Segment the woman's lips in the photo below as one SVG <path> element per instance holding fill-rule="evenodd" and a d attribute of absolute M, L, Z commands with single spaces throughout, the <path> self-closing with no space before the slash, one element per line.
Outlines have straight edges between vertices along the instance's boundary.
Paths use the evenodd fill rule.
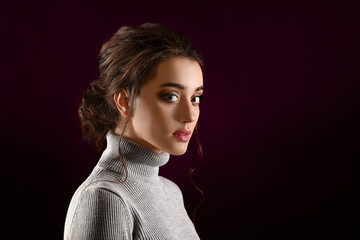
<path fill-rule="evenodd" d="M 177 138 L 179 140 L 183 142 L 185 142 L 189 141 L 189 140 L 191 136 L 191 131 L 189 130 L 182 130 L 178 131 L 174 133 L 173 132 L 173 136 Z"/>

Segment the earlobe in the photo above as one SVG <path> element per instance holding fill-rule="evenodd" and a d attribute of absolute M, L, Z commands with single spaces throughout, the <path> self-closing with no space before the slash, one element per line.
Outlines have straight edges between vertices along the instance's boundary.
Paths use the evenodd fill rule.
<path fill-rule="evenodd" d="M 129 109 L 128 102 L 128 95 L 125 89 L 122 89 L 122 90 L 114 94 L 114 100 L 117 108 L 120 112 L 122 115 L 127 116 L 128 114 L 128 107 Z"/>

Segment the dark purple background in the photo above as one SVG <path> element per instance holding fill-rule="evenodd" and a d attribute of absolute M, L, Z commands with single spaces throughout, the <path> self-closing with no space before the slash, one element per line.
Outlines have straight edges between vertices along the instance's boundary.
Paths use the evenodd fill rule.
<path fill-rule="evenodd" d="M 49 1 L 2 1 L 0 5 L 1 56 L 0 60 L 2 127 L 1 198 L 3 231 L 11 233 L 11 238 L 62 239 L 66 211 L 72 194 L 93 168 L 101 154 L 94 151 L 82 140 L 77 113 L 81 97 L 89 82 L 97 78 L 97 55 L 102 45 L 120 26 L 156 22 L 165 24 L 189 35 L 205 60 L 205 98 L 202 104 L 199 130 L 205 153 L 204 164 L 195 172 L 194 179 L 206 194 L 206 200 L 197 213 L 196 222 L 199 235 L 204 239 L 348 239 L 351 233 L 359 237 L 359 180 L 359 103 L 360 77 L 359 64 L 360 22 L 359 7 L 349 3 L 333 4 L 328 2 L 307 4 L 301 3 L 274 4 L 254 2 L 226 1 L 196 3 L 164 1 L 160 4 L 153 1 L 86 1 L 69 3 Z M 180 157 L 171 157 L 169 163 L 160 169 L 160 174 L 176 182 L 183 191 L 186 208 L 190 214 L 201 197 L 188 180 L 187 171 L 198 160 L 192 144 L 188 153 Z"/>

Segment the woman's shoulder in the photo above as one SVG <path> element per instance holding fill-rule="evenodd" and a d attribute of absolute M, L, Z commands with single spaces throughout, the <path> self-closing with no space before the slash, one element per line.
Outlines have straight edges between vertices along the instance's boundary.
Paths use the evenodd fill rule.
<path fill-rule="evenodd" d="M 116 198 L 125 204 L 126 202 L 126 192 L 122 188 L 120 183 L 118 185 L 119 179 L 117 179 L 109 173 L 105 173 L 102 171 L 93 171 L 90 175 L 76 190 L 73 195 L 71 202 L 77 204 L 82 201 L 101 199 L 104 201 L 111 198 Z"/>
<path fill-rule="evenodd" d="M 113 233 L 113 225 L 112 220 L 115 220 L 123 227 L 115 229 L 123 234 L 130 234 L 128 226 L 132 226 L 133 221 L 129 206 L 129 203 L 121 192 L 115 189 L 113 185 L 114 183 L 103 181 L 85 181 L 76 191 L 70 203 L 66 218 L 64 235 L 66 240 L 68 238 L 74 239 L 78 237 L 82 239 L 90 239 L 88 235 L 94 236 L 104 232 L 107 234 Z M 103 229 L 104 228 L 110 229 L 108 232 Z M 107 218 L 112 215 L 111 219 Z"/>
<path fill-rule="evenodd" d="M 178 185 L 174 182 L 171 180 L 162 176 L 159 176 L 159 177 L 163 183 L 164 184 L 168 186 L 178 188 Z"/>
<path fill-rule="evenodd" d="M 91 177 L 86 181 L 78 188 L 82 189 L 81 191 L 83 194 L 87 192 L 88 193 L 93 192 L 93 194 L 96 194 L 102 192 L 106 192 L 110 195 L 114 195 L 122 199 L 126 198 L 126 192 L 122 184 L 118 184 L 123 180 L 117 175 L 107 171 L 99 171 L 96 175 Z"/>
<path fill-rule="evenodd" d="M 172 191 L 176 194 L 180 196 L 182 200 L 182 192 L 178 185 L 176 183 L 169 179 L 162 176 L 159 176 L 162 182 L 166 188 L 171 190 Z"/>

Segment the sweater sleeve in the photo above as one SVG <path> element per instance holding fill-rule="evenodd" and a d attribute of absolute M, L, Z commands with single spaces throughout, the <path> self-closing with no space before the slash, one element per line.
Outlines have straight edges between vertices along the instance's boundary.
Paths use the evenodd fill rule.
<path fill-rule="evenodd" d="M 83 191 L 80 196 L 71 226 L 71 232 L 69 240 L 85 240 L 100 239 L 120 239 L 125 240 L 132 239 L 132 225 L 130 219 L 129 213 L 123 200 L 121 197 L 105 189 L 99 188 L 91 188 Z"/>

